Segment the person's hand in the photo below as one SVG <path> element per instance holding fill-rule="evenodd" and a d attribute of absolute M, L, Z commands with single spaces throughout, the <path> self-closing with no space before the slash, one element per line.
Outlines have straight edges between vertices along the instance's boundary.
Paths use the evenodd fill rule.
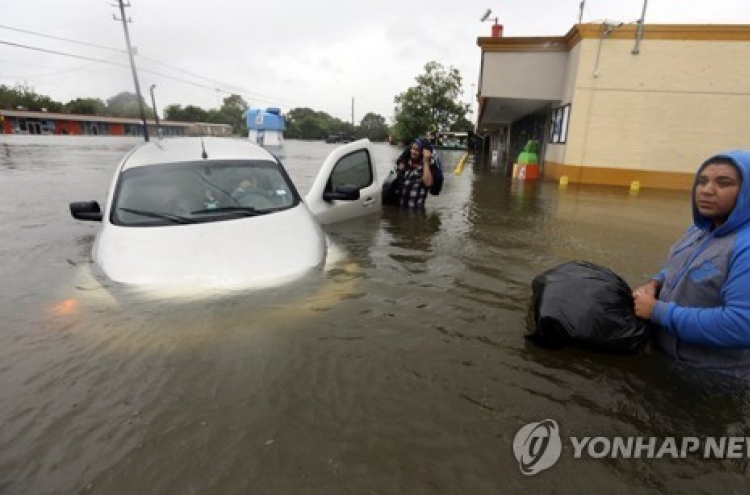
<path fill-rule="evenodd" d="M 652 313 L 657 301 L 654 296 L 643 291 L 637 290 L 633 294 L 634 302 L 635 315 L 644 319 L 649 319 Z"/>
<path fill-rule="evenodd" d="M 652 298 L 656 298 L 660 285 L 656 280 L 652 280 L 647 283 L 639 287 L 633 291 L 633 297 L 640 293 L 651 296 Z"/>
<path fill-rule="evenodd" d="M 427 160 L 429 160 L 432 156 L 432 151 L 426 148 L 423 151 L 423 157 Z"/>
<path fill-rule="evenodd" d="M 657 302 L 656 297 L 660 287 L 660 283 L 655 280 L 650 280 L 649 282 L 639 287 L 633 291 L 633 294 L 635 313 L 638 317 L 645 319 L 649 319 Z"/>

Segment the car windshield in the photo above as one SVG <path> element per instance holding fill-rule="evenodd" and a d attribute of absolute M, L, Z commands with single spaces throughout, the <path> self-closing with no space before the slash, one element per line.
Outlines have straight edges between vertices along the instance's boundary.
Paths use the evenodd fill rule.
<path fill-rule="evenodd" d="M 269 161 L 228 160 L 175 163 L 138 167 L 127 170 L 120 175 L 110 217 L 114 224 L 125 226 L 155 226 L 220 221 L 269 214 L 295 206 L 300 201 L 296 191 L 281 167 L 276 163 Z"/>

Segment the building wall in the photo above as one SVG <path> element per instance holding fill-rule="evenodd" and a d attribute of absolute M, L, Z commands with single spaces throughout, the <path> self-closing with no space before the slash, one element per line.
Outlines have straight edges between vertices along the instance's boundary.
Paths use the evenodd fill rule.
<path fill-rule="evenodd" d="M 112 135 L 143 136 L 142 123 L 139 119 L 42 112 L 38 111 L 18 110 L 0 110 L 0 115 L 4 132 L 9 134 L 15 132 L 13 125 L 22 122 L 40 124 L 47 122 L 53 122 L 55 127 L 50 127 L 48 131 L 43 128 L 41 130 L 43 134 L 49 133 L 75 135 Z M 180 122 L 174 121 L 161 121 L 161 132 L 164 136 L 209 135 L 232 136 L 232 126 L 227 124 Z M 157 136 L 157 129 L 154 121 L 148 121 L 149 132 L 152 136 Z M 28 133 L 28 130 L 22 130 L 21 133 Z"/>
<path fill-rule="evenodd" d="M 561 84 L 559 100 L 561 105 L 571 104 L 566 143 L 545 143 L 543 175 L 552 179 L 566 174 L 572 182 L 626 185 L 637 179 L 643 187 L 689 188 L 696 168 L 708 156 L 730 148 L 750 148 L 750 25 L 645 25 L 638 55 L 634 55 L 637 25 L 624 25 L 603 35 L 603 25 L 591 23 L 574 26 L 564 37 L 532 38 L 479 38 L 478 43 L 484 52 L 480 93 L 485 99 L 530 98 L 551 97 L 550 85 L 538 86 L 539 80 L 527 84 L 512 75 L 529 69 L 540 56 L 556 60 L 554 51 L 566 45 L 567 65 L 561 69 L 553 62 L 539 74 L 550 75 L 551 84 Z M 553 76 L 559 70 L 560 78 Z"/>
<path fill-rule="evenodd" d="M 493 52 L 484 54 L 484 66 L 481 84 L 482 92 L 489 95 L 502 95 L 507 98 L 527 98 L 541 100 L 559 100 L 563 92 L 564 80 L 563 75 L 566 71 L 568 64 L 568 51 L 552 51 L 539 53 L 519 52 Z"/>
<path fill-rule="evenodd" d="M 569 104 L 573 101 L 575 94 L 578 76 L 581 52 L 581 45 L 580 43 L 571 48 L 568 58 L 568 63 L 565 69 L 565 73 L 563 81 L 563 87 L 561 101 L 561 106 Z M 568 144 L 573 133 L 569 124 L 567 132 L 568 140 L 565 144 L 547 143 L 545 147 L 545 160 L 554 162 L 565 163 L 565 160 Z M 570 116 L 571 122 L 574 117 Z M 571 113 L 574 113 L 571 108 Z"/>
<path fill-rule="evenodd" d="M 110 124 L 109 125 L 109 134 L 112 135 L 120 136 L 125 134 L 124 124 L 118 124 L 112 123 Z"/>
<path fill-rule="evenodd" d="M 55 134 L 61 134 L 76 135 L 81 134 L 81 123 L 76 121 L 67 121 L 55 120 Z"/>
<path fill-rule="evenodd" d="M 636 169 L 663 172 L 692 173 L 703 159 L 721 150 L 738 147 L 750 148 L 750 125 L 748 117 L 750 106 L 750 42 L 683 40 L 643 40 L 639 56 L 630 54 L 634 44 L 633 39 L 607 39 L 603 40 L 597 68 L 596 61 L 599 39 L 584 39 L 581 43 L 581 53 L 572 105 L 568 139 L 562 159 L 563 164 L 621 169 Z M 559 160 L 560 155 L 548 157 Z"/>

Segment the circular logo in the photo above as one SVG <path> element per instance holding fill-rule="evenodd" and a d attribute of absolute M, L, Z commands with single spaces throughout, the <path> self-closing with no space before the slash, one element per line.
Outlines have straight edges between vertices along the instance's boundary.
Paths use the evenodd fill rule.
<path fill-rule="evenodd" d="M 560 437 L 558 424 L 553 419 L 547 419 L 540 422 L 530 423 L 519 429 L 514 438 L 513 445 L 514 454 L 519 463 L 519 468 L 524 475 L 530 476 L 549 468 L 557 462 L 561 454 L 562 445 Z"/>

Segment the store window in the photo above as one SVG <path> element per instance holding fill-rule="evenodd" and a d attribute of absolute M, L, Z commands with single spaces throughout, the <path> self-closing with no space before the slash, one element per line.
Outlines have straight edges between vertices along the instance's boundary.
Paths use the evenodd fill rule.
<path fill-rule="evenodd" d="M 564 106 L 556 108 L 551 111 L 550 129 L 549 142 L 555 144 L 562 144 L 566 142 L 567 138 L 567 132 L 571 105 L 569 104 Z"/>

